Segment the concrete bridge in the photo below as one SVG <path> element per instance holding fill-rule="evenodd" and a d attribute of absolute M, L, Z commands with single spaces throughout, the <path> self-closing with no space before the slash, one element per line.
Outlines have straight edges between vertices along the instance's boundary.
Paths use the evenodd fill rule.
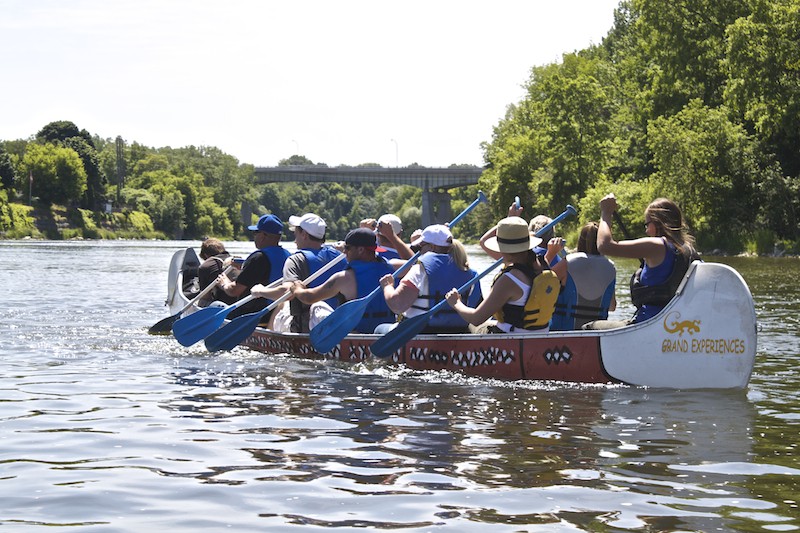
<path fill-rule="evenodd" d="M 417 187 L 422 189 L 422 227 L 432 224 L 448 222 L 452 217 L 450 206 L 450 196 L 447 189 L 477 184 L 483 169 L 478 167 L 468 168 L 428 168 L 422 167 L 400 168 L 368 167 L 334 167 L 292 165 L 275 167 L 255 167 L 256 183 L 279 183 L 283 182 L 298 183 L 392 183 Z"/>

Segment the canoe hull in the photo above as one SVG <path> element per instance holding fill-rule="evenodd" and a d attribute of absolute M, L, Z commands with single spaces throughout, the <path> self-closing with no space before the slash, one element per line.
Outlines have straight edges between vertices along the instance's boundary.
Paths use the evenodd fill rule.
<path fill-rule="evenodd" d="M 613 330 L 555 332 L 525 336 L 505 335 L 419 335 L 385 359 L 391 363 L 401 364 L 416 370 L 449 370 L 480 377 L 508 380 L 546 380 L 585 383 L 621 383 L 639 386 L 679 389 L 733 389 L 747 387 L 757 352 L 756 316 L 751 292 L 737 271 L 724 264 L 695 262 L 690 267 L 675 297 L 660 314 L 646 322 Z M 346 337 L 327 354 L 319 354 L 313 347 L 307 334 L 279 333 L 259 328 L 242 344 L 260 352 L 355 363 L 372 358 L 370 347 L 380 336 L 355 334 Z M 172 290 L 171 306 L 185 305 L 182 291 Z M 182 269 L 176 260 L 170 271 L 176 278 Z"/>
<path fill-rule="evenodd" d="M 389 362 L 400 364 L 416 370 L 446 370 L 460 372 L 468 375 L 506 380 L 534 379 L 543 380 L 574 381 L 588 383 L 608 383 L 617 381 L 603 370 L 597 334 L 577 332 L 575 336 L 545 335 L 522 338 L 509 335 L 420 335 L 385 359 Z M 354 363 L 372 358 L 369 348 L 379 335 L 349 335 L 328 354 L 320 354 L 313 349 L 308 335 L 275 332 L 259 328 L 242 344 L 257 351 L 273 354 L 295 354 L 303 357 L 318 358 Z"/>

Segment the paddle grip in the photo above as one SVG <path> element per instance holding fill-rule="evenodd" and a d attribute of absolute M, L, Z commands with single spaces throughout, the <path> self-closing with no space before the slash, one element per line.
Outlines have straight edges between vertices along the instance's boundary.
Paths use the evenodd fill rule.
<path fill-rule="evenodd" d="M 479 191 L 478 196 L 475 201 L 474 201 L 458 215 L 449 223 L 449 226 L 452 227 L 460 221 L 475 208 L 478 204 L 483 203 L 487 203 L 488 199 L 483 192 L 484 191 Z"/>

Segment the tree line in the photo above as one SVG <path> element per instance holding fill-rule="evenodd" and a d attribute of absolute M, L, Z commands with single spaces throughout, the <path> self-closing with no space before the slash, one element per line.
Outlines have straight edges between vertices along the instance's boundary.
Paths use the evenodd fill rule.
<path fill-rule="evenodd" d="M 562 229 L 571 236 L 584 221 L 598 218 L 598 199 L 611 190 L 618 196 L 627 228 L 640 228 L 644 207 L 656 196 L 668 196 L 680 204 L 701 249 L 767 252 L 776 244 L 796 252 L 800 223 L 800 3 L 790 0 L 624 0 L 615 11 L 614 24 L 601 43 L 563 56 L 561 61 L 531 68 L 523 100 L 511 104 L 483 147 L 485 167 L 479 186 L 451 190 L 453 213 L 462 210 L 482 188 L 492 200 L 491 208 L 478 210 L 459 228 L 459 237 L 474 239 L 503 214 L 515 195 L 522 197 L 528 215 L 560 213 L 568 203 L 579 208 L 580 218 Z M 26 216 L 22 205 L 30 194 L 42 203 L 64 203 L 78 208 L 87 224 L 117 228 L 127 225 L 148 236 L 195 239 L 210 235 L 222 238 L 245 238 L 243 214 L 275 213 L 283 218 L 313 210 L 328 220 L 331 238 L 340 238 L 362 219 L 394 211 L 413 229 L 420 225 L 421 190 L 388 184 L 255 185 L 253 167 L 213 147 L 155 148 L 92 135 L 66 120 L 48 124 L 28 140 L 0 141 L 0 231 L 6 232 Z M 279 164 L 315 164 L 303 156 L 294 155 Z M 114 211 L 106 214 L 104 206 L 111 203 Z"/>
<path fill-rule="evenodd" d="M 771 251 L 775 242 L 796 248 L 800 195 L 800 4 L 795 0 L 627 0 L 615 10 L 614 25 L 600 44 L 565 56 L 561 62 L 532 68 L 526 87 L 528 93 L 520 102 L 510 106 L 483 149 L 489 167 L 480 181 L 485 191 L 505 201 L 494 204 L 497 217 L 516 194 L 524 197 L 536 212 L 558 213 L 566 203 L 575 203 L 585 220 L 599 217 L 598 201 L 606 192 L 614 191 L 623 207 L 622 215 L 628 227 L 640 227 L 645 206 L 655 196 L 668 196 L 682 206 L 690 227 L 702 249 Z"/>

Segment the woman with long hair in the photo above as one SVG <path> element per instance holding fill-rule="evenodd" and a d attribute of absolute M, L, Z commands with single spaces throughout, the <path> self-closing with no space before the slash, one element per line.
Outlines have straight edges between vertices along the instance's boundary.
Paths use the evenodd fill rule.
<path fill-rule="evenodd" d="M 631 298 L 637 310 L 631 320 L 620 324 L 615 321 L 599 321 L 587 324 L 584 329 L 601 329 L 641 322 L 658 314 L 674 295 L 691 262 L 699 258 L 694 246 L 694 239 L 688 232 L 680 208 L 672 201 L 665 198 L 657 198 L 648 205 L 644 213 L 644 228 L 647 236 L 642 238 L 618 241 L 614 240 L 612 232 L 612 217 L 618 206 L 614 194 L 608 194 L 600 201 L 601 217 L 597 237 L 597 247 L 601 254 L 614 257 L 637 258 L 642 259 L 642 266 L 633 277 L 631 285 Z"/>

